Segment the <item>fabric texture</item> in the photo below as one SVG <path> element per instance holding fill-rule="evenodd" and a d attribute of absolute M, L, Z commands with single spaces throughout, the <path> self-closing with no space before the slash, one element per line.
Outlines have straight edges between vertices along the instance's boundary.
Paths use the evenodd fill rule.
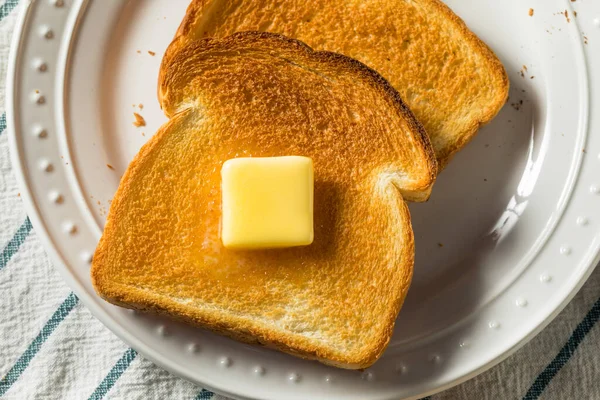
<path fill-rule="evenodd" d="M 0 0 L 0 265 L 0 399 L 226 399 L 166 372 L 136 353 L 96 320 L 64 283 L 52 266 L 23 208 L 9 156 L 5 113 L 5 81 L 10 39 L 16 19 L 18 0 Z M 473 379 L 447 391 L 428 397 L 435 400 L 458 399 L 600 399 L 600 299 L 600 270 L 598 268 L 567 308 L 540 334 L 515 354 L 497 366 Z"/>

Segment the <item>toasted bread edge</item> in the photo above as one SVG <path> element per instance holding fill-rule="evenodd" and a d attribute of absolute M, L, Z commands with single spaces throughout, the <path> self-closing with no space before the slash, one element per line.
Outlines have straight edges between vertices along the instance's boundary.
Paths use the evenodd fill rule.
<path fill-rule="evenodd" d="M 500 84 L 497 90 L 498 94 L 493 102 L 487 106 L 485 116 L 479 120 L 474 120 L 468 130 L 464 131 L 461 135 L 457 135 L 457 139 L 452 146 L 447 147 L 441 154 L 437 154 L 438 166 L 440 172 L 445 168 L 457 152 L 464 148 L 476 135 L 480 128 L 490 122 L 500 111 L 508 100 L 508 96 L 510 85 L 509 78 L 503 65 L 494 51 L 473 32 L 468 27 L 464 21 L 448 6 L 440 0 L 430 0 L 435 8 L 440 12 L 444 14 L 457 25 L 464 36 L 474 47 L 478 49 L 489 64 L 491 70 Z"/>

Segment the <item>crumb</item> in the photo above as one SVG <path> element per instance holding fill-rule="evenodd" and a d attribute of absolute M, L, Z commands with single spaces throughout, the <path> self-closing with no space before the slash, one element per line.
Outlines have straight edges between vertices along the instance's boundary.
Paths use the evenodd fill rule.
<path fill-rule="evenodd" d="M 142 103 L 141 102 L 139 105 L 138 103 L 138 107 L 141 111 L 144 107 Z"/>
<path fill-rule="evenodd" d="M 141 54 L 141 51 L 139 50 L 137 50 L 136 53 Z"/>
<path fill-rule="evenodd" d="M 588 42 L 588 37 L 587 36 L 583 36 L 584 40 L 584 44 L 586 44 L 587 46 Z"/>
<path fill-rule="evenodd" d="M 145 133 L 143 132 L 142 131 L 142 136 L 145 137 Z"/>
<path fill-rule="evenodd" d="M 577 17 L 578 16 L 577 11 L 573 11 L 574 18 L 575 17 Z"/>
<path fill-rule="evenodd" d="M 568 10 L 565 10 L 564 14 L 566 18 L 568 24 L 569 22 L 570 24 L 570 20 L 571 21 L 569 17 Z"/>
<path fill-rule="evenodd" d="M 156 54 L 156 53 L 152 51 L 148 51 L 148 54 L 152 56 L 155 56 Z"/>
<path fill-rule="evenodd" d="M 487 182 L 487 178 L 484 178 L 484 181 Z"/>
<path fill-rule="evenodd" d="M 526 90 L 524 89 L 520 90 L 523 92 L 521 93 L 526 93 Z"/>
<path fill-rule="evenodd" d="M 439 242 L 438 245 L 438 247 L 442 248 L 444 246 L 443 243 Z"/>
<path fill-rule="evenodd" d="M 105 165 L 109 168 L 109 169 L 114 170 L 114 167 L 112 165 L 108 164 Z"/>
<path fill-rule="evenodd" d="M 583 154 L 584 153 L 587 153 L 586 149 L 582 149 Z"/>
<path fill-rule="evenodd" d="M 528 14 L 531 18 L 534 14 L 534 9 L 532 8 L 530 8 Z"/>
<path fill-rule="evenodd" d="M 18 194 L 17 192 L 17 196 L 20 197 L 21 197 L 20 191 Z"/>
<path fill-rule="evenodd" d="M 535 77 L 536 76 L 531 76 L 530 79 L 534 79 Z"/>
<path fill-rule="evenodd" d="M 101 205 L 101 203 L 98 199 L 97 204 L 100 205 Z"/>
<path fill-rule="evenodd" d="M 523 70 L 521 70 L 520 73 L 520 74 L 523 79 L 525 75 Z"/>
<path fill-rule="evenodd" d="M 523 65 L 522 68 L 526 73 L 527 71 L 528 70 L 526 65 Z"/>
<path fill-rule="evenodd" d="M 35 90 L 35 93 L 38 94 L 40 93 L 39 90 Z"/>
<path fill-rule="evenodd" d="M 135 120 L 132 124 L 136 127 L 141 127 L 146 125 L 145 119 L 139 114 L 135 112 L 134 113 Z"/>
<path fill-rule="evenodd" d="M 521 100 L 517 103 L 511 103 L 511 105 L 514 109 L 518 111 L 521 107 L 523 103 L 523 100 Z"/>
<path fill-rule="evenodd" d="M 137 105 L 133 104 L 132 103 L 132 107 L 135 107 Z"/>

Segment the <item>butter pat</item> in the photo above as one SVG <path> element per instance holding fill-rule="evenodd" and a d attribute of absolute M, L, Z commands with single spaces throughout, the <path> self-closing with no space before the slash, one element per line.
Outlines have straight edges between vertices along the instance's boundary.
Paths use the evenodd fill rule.
<path fill-rule="evenodd" d="M 307 245 L 311 244 L 314 236 L 313 229 L 313 164 L 310 158 L 298 156 L 287 156 L 283 157 L 245 158 L 230 159 L 223 164 L 221 172 L 222 182 L 222 221 L 221 238 L 225 248 L 240 249 L 277 248 Z"/>

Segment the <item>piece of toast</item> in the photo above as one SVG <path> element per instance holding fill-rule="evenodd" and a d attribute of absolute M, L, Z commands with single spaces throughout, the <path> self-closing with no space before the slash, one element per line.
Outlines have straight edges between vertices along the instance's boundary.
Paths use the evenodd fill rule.
<path fill-rule="evenodd" d="M 376 70 L 396 88 L 415 115 L 423 124 L 432 142 L 440 168 L 444 167 L 453 155 L 467 144 L 475 135 L 479 127 L 493 119 L 507 101 L 509 82 L 504 68 L 496 56 L 448 7 L 438 0 L 314 0 L 193 0 L 164 59 L 168 64 L 170 55 L 189 42 L 206 37 L 224 37 L 236 32 L 249 30 L 275 32 L 303 41 L 316 50 L 325 50 L 340 53 L 356 59 Z"/>
<path fill-rule="evenodd" d="M 263 344 L 294 355 L 345 368 L 367 368 L 384 352 L 412 277 L 414 246 L 409 212 L 401 193 L 416 200 L 427 194 L 436 176 L 435 156 L 424 130 L 391 86 L 374 71 L 355 60 L 333 53 L 314 51 L 299 41 L 268 33 L 246 32 L 226 38 L 199 40 L 181 48 L 165 67 L 160 91 L 162 104 L 170 119 L 139 152 L 128 167 L 112 202 L 104 232 L 94 255 L 91 274 L 95 290 L 103 298 L 116 305 L 168 315 L 246 342 Z M 314 243 L 309 246 L 275 250 L 234 251 L 225 249 L 220 242 L 220 171 L 223 161 L 240 156 L 275 156 L 304 155 L 314 160 Z"/>

